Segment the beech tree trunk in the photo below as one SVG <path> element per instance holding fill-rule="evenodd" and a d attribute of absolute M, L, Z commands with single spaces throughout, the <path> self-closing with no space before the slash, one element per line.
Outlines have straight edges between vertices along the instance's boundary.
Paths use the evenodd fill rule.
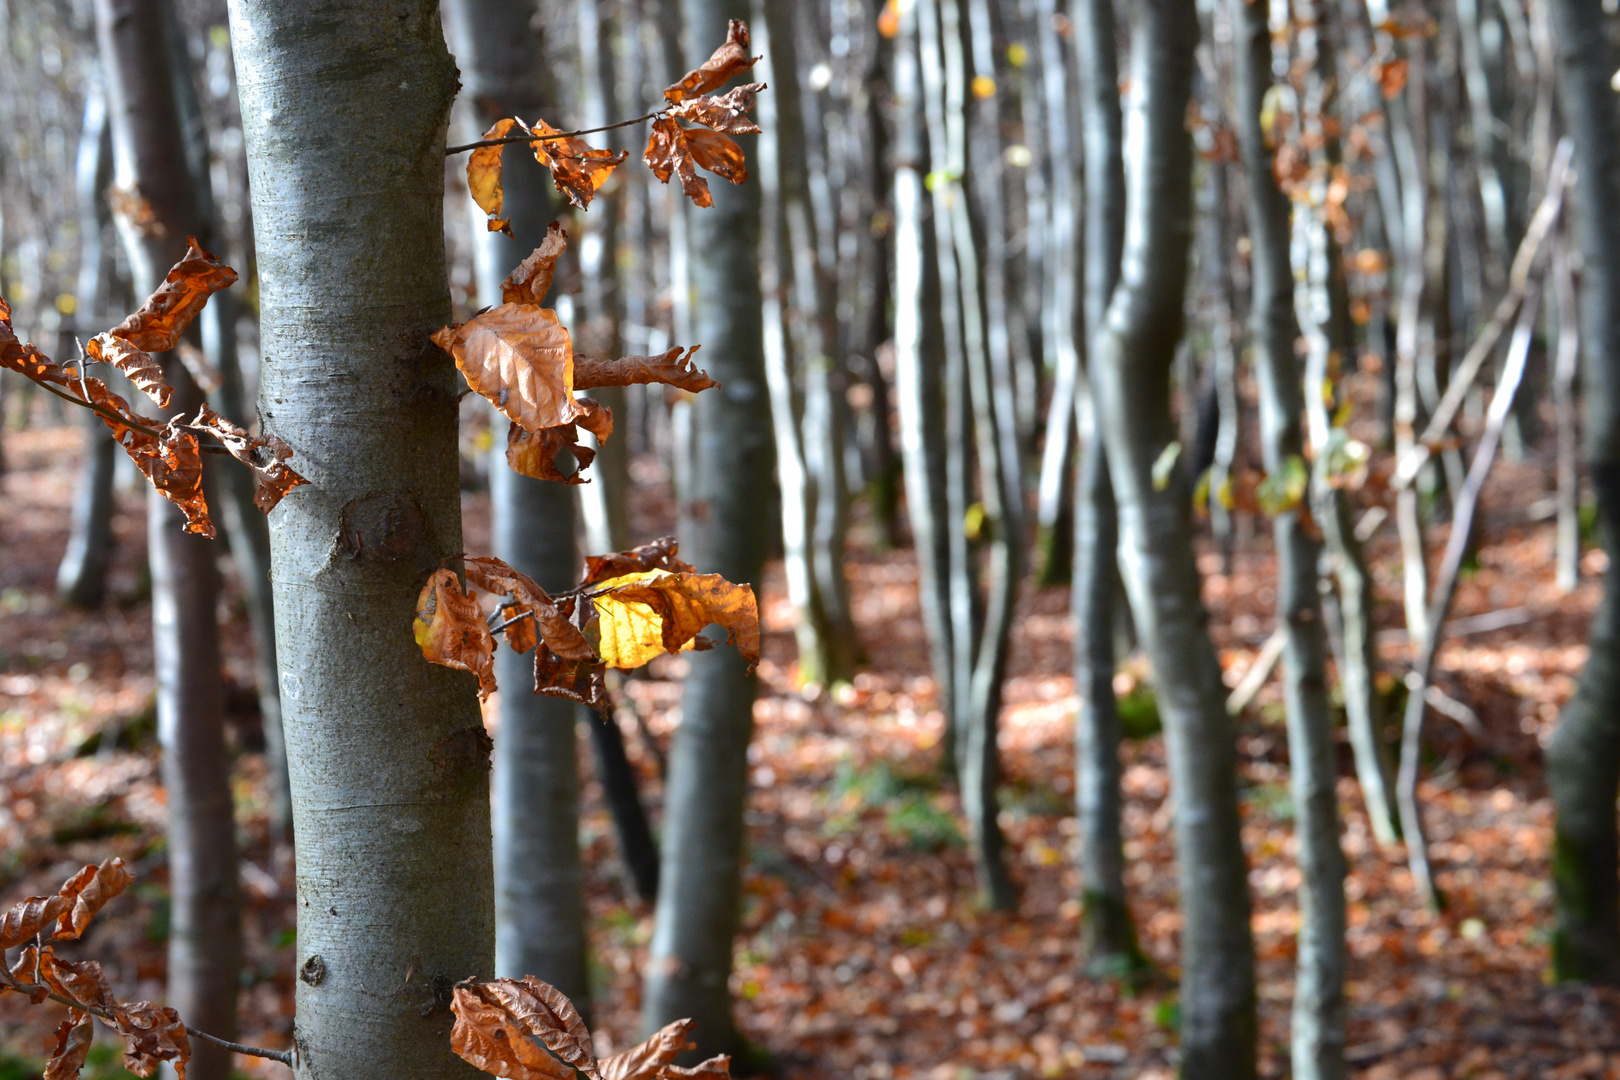
<path fill-rule="evenodd" d="M 737 1050 L 739 1039 L 732 1016 L 728 981 L 739 914 L 741 865 L 745 850 L 744 809 L 756 679 L 733 647 L 688 654 L 681 724 L 672 745 L 666 790 L 659 895 L 643 1000 L 643 1027 L 650 1031 L 681 1017 L 695 1019 L 693 1058 Z M 721 384 L 691 404 L 694 432 L 690 481 L 679 494 L 682 556 L 702 571 L 758 587 L 773 528 L 767 513 L 773 462 L 771 425 L 764 366 L 762 300 L 759 284 L 761 201 L 757 180 L 739 186 L 712 179 L 713 208 L 694 210 L 687 220 L 687 259 L 693 295 L 694 341 L 703 344 L 707 370 Z M 726 36 L 728 19 L 749 16 L 748 0 L 685 0 L 683 6 L 688 64 L 696 68 Z M 755 160 L 755 136 L 738 139 L 750 161 Z"/>
<path fill-rule="evenodd" d="M 1120 515 L 1122 567 L 1139 631 L 1152 661 L 1166 735 L 1173 790 L 1182 914 L 1181 1048 L 1183 1078 L 1242 1078 L 1254 1076 L 1257 1032 L 1250 908 L 1236 794 L 1234 736 L 1218 662 L 1209 638 L 1191 541 L 1190 480 L 1184 468 L 1174 468 L 1167 484 L 1154 483 L 1154 464 L 1177 435 L 1170 409 L 1171 370 L 1182 331 L 1191 219 L 1192 147 L 1184 122 L 1191 89 L 1198 20 L 1191 0 L 1142 0 L 1133 7 L 1130 116 L 1131 139 L 1138 148 L 1128 172 L 1126 233 L 1121 275 L 1092 357 L 1099 426 L 1105 441 Z"/>
<path fill-rule="evenodd" d="M 1293 1075 L 1300 1080 L 1335 1080 L 1344 1076 L 1345 861 L 1340 842 L 1335 788 L 1337 759 L 1325 672 L 1326 649 L 1318 584 L 1319 543 L 1308 534 L 1296 508 L 1275 515 L 1273 529 L 1277 556 L 1278 624 L 1285 628 L 1284 679 L 1290 753 L 1290 772 L 1301 874 L 1299 946 L 1291 1032 Z M 1251 336 L 1259 385 L 1263 459 L 1267 474 L 1277 475 L 1304 452 L 1300 418 L 1304 408 L 1303 382 L 1294 344 L 1300 332 L 1294 310 L 1294 274 L 1290 259 L 1290 201 L 1276 184 L 1261 124 L 1262 103 L 1271 81 L 1271 41 L 1265 9 L 1239 0 L 1229 5 L 1234 29 L 1235 122 L 1247 179 L 1247 215 L 1251 245 Z"/>
<path fill-rule="evenodd" d="M 236 1030 L 236 992 L 242 949 L 230 758 L 223 729 L 224 693 L 217 608 L 220 584 L 216 563 L 219 550 L 211 539 L 185 532 L 183 515 L 174 504 L 152 489 L 147 509 L 159 739 L 167 801 L 171 916 L 168 955 L 168 1000 L 191 1025 L 229 1040 Z M 148 202 L 161 229 L 138 230 L 128 218 L 118 221 L 137 293 L 150 294 L 185 252 L 187 233 L 204 233 L 200 201 L 187 167 L 183 132 L 166 40 L 167 0 L 100 0 L 96 6 L 98 44 L 106 73 L 115 162 L 114 183 Z M 168 415 L 194 414 L 206 396 L 171 353 L 164 360 L 165 375 L 174 387 Z M 190 1068 L 196 1080 L 224 1080 L 230 1074 L 231 1053 L 211 1045 L 198 1045 Z"/>
<path fill-rule="evenodd" d="M 1553 5 L 1558 33 L 1561 100 L 1566 123 L 1575 140 L 1574 232 L 1583 257 L 1580 334 L 1586 453 L 1611 567 L 1620 555 L 1620 215 L 1620 118 L 1609 82 L 1616 63 L 1601 0 L 1559 0 Z M 1556 813 L 1552 868 L 1555 891 L 1554 975 L 1559 978 L 1620 982 L 1620 836 L 1617 832 L 1615 803 L 1620 783 L 1620 715 L 1613 706 L 1620 693 L 1620 594 L 1611 569 L 1600 608 L 1591 623 L 1589 658 L 1574 698 L 1566 705 L 1546 759 Z"/>
<path fill-rule="evenodd" d="M 583 1009 L 589 1004 L 582 864 L 578 840 L 577 705 L 533 692 L 533 657 L 503 647 L 495 653 L 500 722 L 494 748 L 493 805 L 497 974 L 504 977 L 536 976 L 558 987 Z M 547 109 L 543 45 L 531 24 L 534 4 L 520 0 L 457 0 L 448 7 L 453 42 L 465 92 L 465 127 L 457 141 L 473 141 L 498 118 L 515 115 L 531 120 Z M 489 462 L 493 552 L 550 591 L 563 591 L 577 583 L 580 561 L 575 542 L 576 496 L 569 486 L 517 475 L 505 462 L 505 419 L 494 413 L 495 436 Z M 553 212 L 550 176 L 520 144 L 503 155 L 504 212 L 511 222 L 512 237 L 486 229 L 484 214 L 468 201 L 480 305 L 499 304 L 501 280 L 541 243 Z"/>
<path fill-rule="evenodd" d="M 296 1075 L 307 1080 L 366 1080 L 381 1076 L 471 1079 L 478 1071 L 452 1054 L 443 987 L 463 978 L 493 974 L 494 916 L 489 806 L 489 749 L 470 675 L 427 663 L 412 637 L 413 610 L 422 583 L 440 560 L 461 550 L 455 368 L 429 337 L 451 317 L 443 245 L 444 145 L 456 76 L 433 0 L 231 0 L 230 12 L 250 175 L 263 313 L 260 412 L 266 430 L 286 439 L 309 486 L 296 489 L 270 514 L 277 634 L 298 855 Z"/>
<path fill-rule="evenodd" d="M 1116 662 L 1114 631 L 1119 591 L 1118 520 L 1105 443 L 1097 422 L 1095 393 L 1082 381 L 1077 398 L 1078 425 L 1087 441 L 1077 479 L 1071 604 L 1077 630 L 1074 645 L 1075 682 L 1081 705 L 1076 720 L 1076 795 L 1081 844 L 1082 907 L 1081 936 L 1087 971 L 1095 975 L 1129 975 L 1145 968 L 1126 901 L 1122 842 L 1118 711 L 1113 685 Z M 1082 241 L 1082 341 L 1093 343 L 1104 328 L 1108 305 L 1118 283 L 1125 230 L 1125 184 L 1114 0 L 1088 0 L 1074 12 L 1084 169 L 1084 216 Z"/>

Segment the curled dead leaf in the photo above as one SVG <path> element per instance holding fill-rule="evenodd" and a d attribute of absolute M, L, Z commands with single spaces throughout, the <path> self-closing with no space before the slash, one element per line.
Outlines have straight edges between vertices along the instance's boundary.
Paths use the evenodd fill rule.
<path fill-rule="evenodd" d="M 31 987 L 28 996 L 32 1004 L 39 1004 L 47 999 L 50 989 L 37 975 L 39 951 L 36 946 L 30 945 L 22 949 L 17 960 L 11 965 L 9 972 L 12 982 Z"/>
<path fill-rule="evenodd" d="M 53 937 L 64 940 L 76 940 L 82 935 L 97 912 L 135 881 L 121 858 L 114 857 L 103 861 L 99 866 L 88 865 L 63 884 L 58 894 L 64 904 Z"/>
<path fill-rule="evenodd" d="M 566 614 L 534 580 L 495 557 L 465 557 L 468 582 L 491 593 L 509 595 L 513 604 L 523 607 L 533 614 L 539 635 L 554 652 L 563 657 L 574 659 L 595 659 L 595 654 L 579 630 L 568 621 Z"/>
<path fill-rule="evenodd" d="M 56 993 L 72 1000 L 89 1009 L 107 1012 L 117 1008 L 111 990 L 104 977 L 100 963 L 96 961 L 71 962 L 60 959 L 49 946 L 39 952 L 38 966 L 41 978 Z"/>
<path fill-rule="evenodd" d="M 698 207 L 712 207 L 712 197 L 706 180 L 696 174 L 699 166 L 737 184 L 744 183 L 748 177 L 742 149 L 726 135 L 703 128 L 685 128 L 672 118 L 661 117 L 652 123 L 649 141 L 643 155 L 643 161 L 660 181 L 667 183 L 672 174 L 678 175 L 684 192 Z"/>
<path fill-rule="evenodd" d="M 97 414 L 112 432 L 115 439 L 157 490 L 181 509 L 186 519 L 185 530 L 212 538 L 216 535 L 204 496 L 200 448 L 196 437 L 177 419 L 166 424 L 134 414 L 122 397 L 111 392 L 98 378 L 87 378 L 81 381 L 90 401 L 106 410 Z"/>
<path fill-rule="evenodd" d="M 567 197 L 570 203 L 582 210 L 587 209 L 596 191 L 600 189 L 612 173 L 628 157 L 628 151 L 616 152 L 604 149 L 593 149 L 579 137 L 563 136 L 543 120 L 538 119 L 527 129 L 537 136 L 550 136 L 531 143 L 536 160 L 551 171 L 556 189 Z"/>
<path fill-rule="evenodd" d="M 59 1026 L 54 1036 L 48 1036 L 46 1042 L 50 1057 L 43 1074 L 43 1080 L 71 1080 L 80 1074 L 93 1039 L 93 1023 L 85 1013 L 79 1010 L 70 1010 L 68 1017 Z"/>
<path fill-rule="evenodd" d="M 613 360 L 607 360 L 576 356 L 574 360 L 574 388 L 578 390 L 609 386 L 661 383 L 694 393 L 718 386 L 717 382 L 691 363 L 691 358 L 700 347 L 695 345 L 687 349 L 676 347 L 656 356 L 628 356 Z"/>
<path fill-rule="evenodd" d="M 475 148 L 470 154 L 467 166 L 467 180 L 469 191 L 475 202 L 491 219 L 487 224 L 489 231 L 500 231 L 512 236 L 509 220 L 500 218 L 504 203 L 502 183 L 502 155 L 504 145 Z M 483 134 L 482 140 L 492 140 L 506 137 L 517 122 L 514 118 L 502 118 Z"/>
<path fill-rule="evenodd" d="M 496 687 L 493 665 L 494 640 L 475 594 L 464 590 L 453 571 L 441 568 L 432 575 L 419 596 L 416 611 L 415 638 L 426 659 L 433 663 L 474 673 L 478 678 L 480 698 L 486 698 Z"/>
<path fill-rule="evenodd" d="M 665 536 L 647 544 L 637 546 L 629 551 L 600 556 L 586 556 L 586 585 L 593 585 L 612 578 L 658 569 L 674 572 L 694 572 L 695 568 L 677 558 L 678 542 L 674 536 Z"/>
<path fill-rule="evenodd" d="M 745 115 L 754 107 L 754 96 L 767 88 L 765 83 L 753 83 L 734 88 L 724 94 L 693 98 L 681 101 L 667 111 L 669 117 L 688 121 L 722 132 L 735 135 L 758 134 L 762 129 Z"/>
<path fill-rule="evenodd" d="M 512 423 L 508 428 L 507 462 L 512 469 L 521 475 L 573 485 L 589 482 L 582 472 L 594 458 L 596 451 L 577 442 L 578 434 L 576 424 L 569 424 L 545 428 L 531 433 Z M 577 465 L 576 471 L 568 472 L 559 464 L 559 455 L 565 450 L 571 452 Z"/>
<path fill-rule="evenodd" d="M 0 952 L 9 949 L 32 939 L 49 924 L 54 923 L 70 902 L 58 894 L 48 897 L 29 897 L 14 904 L 0 919 Z"/>
<path fill-rule="evenodd" d="M 451 1007 L 456 1019 L 450 1038 L 453 1051 L 483 1071 L 515 1080 L 571 1080 L 576 1069 L 594 1080 L 601 1080 L 588 1031 L 569 999 L 554 987 L 531 976 L 521 980 L 505 979 L 460 984 L 455 988 Z"/>
<path fill-rule="evenodd" d="M 232 456 L 252 470 L 255 480 L 255 505 L 267 515 L 291 489 L 309 482 L 284 463 L 294 455 L 292 449 L 285 441 L 274 435 L 253 435 L 218 414 L 205 404 L 186 426 L 196 431 L 211 432 Z"/>
<path fill-rule="evenodd" d="M 172 391 L 150 353 L 173 350 L 212 294 L 237 282 L 237 272 L 199 246 L 195 237 L 188 237 L 188 251 L 169 271 L 164 281 L 138 309 L 110 331 L 95 336 L 84 348 L 92 359 L 108 361 L 127 375 L 161 407 L 166 407 Z"/>
<path fill-rule="evenodd" d="M 20 342 L 13 327 L 10 304 L 0 297 L 0 367 L 20 373 L 29 378 L 61 385 L 71 385 L 73 381 L 59 365 L 33 345 Z"/>
<path fill-rule="evenodd" d="M 599 654 L 605 666 L 621 668 L 638 668 L 661 653 L 706 647 L 698 642 L 698 634 L 711 623 L 719 624 L 750 665 L 758 664 L 760 639 L 756 597 L 750 586 L 732 584 L 719 575 L 674 572 L 656 569 L 605 580 L 593 588 L 590 594 L 600 620 Z"/>
<path fill-rule="evenodd" d="M 676 1065 L 667 1066 L 663 1073 L 665 1080 L 730 1080 L 729 1055 L 716 1055 L 689 1068 Z"/>
<path fill-rule="evenodd" d="M 691 71 L 664 91 L 665 99 L 674 104 L 715 90 L 736 75 L 752 67 L 758 57 L 748 56 L 749 34 L 745 21 L 733 19 L 729 22 L 727 40 L 699 68 Z"/>
<path fill-rule="evenodd" d="M 695 1022 L 684 1018 L 668 1024 L 638 1045 L 602 1060 L 600 1068 L 602 1080 L 660 1080 L 666 1066 L 672 1064 L 677 1056 L 689 1046 L 688 1036 Z"/>
<path fill-rule="evenodd" d="M 558 222 L 553 221 L 548 225 L 546 235 L 539 246 L 506 277 L 501 286 L 503 303 L 542 305 L 551 288 L 556 262 L 567 246 L 567 233 Z"/>
<path fill-rule="evenodd" d="M 191 1055 L 190 1041 L 183 1022 L 175 1009 L 143 1001 L 117 1007 L 113 1012 L 115 1029 L 125 1041 L 124 1067 L 137 1076 L 150 1077 L 155 1073 L 162 1061 L 172 1061 L 180 1080 L 184 1080 L 186 1065 Z"/>
<path fill-rule="evenodd" d="M 606 701 L 604 665 L 594 657 L 588 660 L 559 657 L 542 643 L 536 648 L 534 693 L 561 698 L 594 708 L 600 708 Z"/>
<path fill-rule="evenodd" d="M 584 417 L 588 410 L 576 402 L 572 394 L 573 354 L 569 333 L 560 323 L 554 311 L 525 303 L 504 303 L 454 327 L 442 328 L 432 339 L 452 356 L 471 388 L 485 397 L 513 422 L 530 431 L 572 423 Z"/>
<path fill-rule="evenodd" d="M 507 603 L 500 608 L 500 621 L 506 624 L 504 630 L 508 647 L 518 653 L 527 652 L 538 644 L 539 639 L 536 625 L 526 606 L 518 603 Z"/>

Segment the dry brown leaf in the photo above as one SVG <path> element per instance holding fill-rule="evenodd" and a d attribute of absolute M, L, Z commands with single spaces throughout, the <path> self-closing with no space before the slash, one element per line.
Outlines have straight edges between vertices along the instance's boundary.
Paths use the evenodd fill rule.
<path fill-rule="evenodd" d="M 70 1010 L 68 1018 L 61 1023 L 53 1037 L 47 1036 L 46 1043 L 50 1057 L 43 1074 L 43 1080 L 68 1080 L 78 1077 L 93 1039 L 93 1023 L 86 1014 L 78 1010 Z"/>
<path fill-rule="evenodd" d="M 231 455 L 252 470 L 255 480 L 255 505 L 267 515 L 292 488 L 309 483 L 306 479 L 284 463 L 293 455 L 292 447 L 275 435 L 253 435 L 216 413 L 205 404 L 186 426 L 193 430 L 212 432 Z"/>
<path fill-rule="evenodd" d="M 639 1045 L 611 1056 L 602 1061 L 600 1068 L 602 1080 L 660 1080 L 666 1067 L 689 1046 L 688 1036 L 694 1024 L 693 1020 L 683 1019 L 668 1024 Z"/>
<path fill-rule="evenodd" d="M 506 277 L 501 286 L 503 303 L 542 305 L 551 288 L 556 262 L 567 246 L 567 233 L 555 220 L 548 225 L 546 235 L 539 246 Z"/>
<path fill-rule="evenodd" d="M 628 356 L 613 360 L 607 360 L 576 356 L 574 360 L 574 389 L 579 390 L 608 386 L 661 383 L 694 393 L 718 386 L 717 382 L 691 363 L 691 358 L 701 346 L 686 348 L 676 347 L 656 356 Z"/>
<path fill-rule="evenodd" d="M 594 708 L 601 706 L 606 701 L 604 665 L 596 659 L 580 660 L 559 657 L 542 643 L 537 648 L 535 656 L 535 693 L 566 699 Z"/>
<path fill-rule="evenodd" d="M 566 615 L 534 580 L 495 557 L 464 557 L 468 582 L 491 593 L 511 596 L 513 603 L 533 612 L 540 637 L 560 656 L 572 659 L 595 659 L 595 654 L 581 632 L 569 622 Z"/>
<path fill-rule="evenodd" d="M 577 443 L 578 433 L 574 423 L 529 432 L 514 424 L 508 426 L 507 462 L 513 470 L 524 476 L 574 485 L 590 482 L 582 473 L 594 458 L 596 450 Z M 564 450 L 571 451 L 578 467 L 572 473 L 563 471 L 558 464 L 559 455 Z"/>
<path fill-rule="evenodd" d="M 534 619 L 528 617 L 530 609 L 526 605 L 515 603 L 510 603 L 502 606 L 500 610 L 501 621 L 507 624 L 504 630 L 508 647 L 520 654 L 528 651 L 536 646 L 539 639 L 536 625 Z"/>
<path fill-rule="evenodd" d="M 689 1068 L 673 1065 L 668 1066 L 663 1073 L 665 1080 L 730 1080 L 729 1055 L 717 1055 Z"/>
<path fill-rule="evenodd" d="M 570 334 L 559 322 L 554 311 L 529 304 L 508 303 L 497 306 L 458 326 L 442 328 L 432 339 L 451 355 L 473 389 L 488 399 L 513 422 L 530 431 L 572 423 L 584 417 L 589 410 L 575 401 L 572 394 L 573 356 Z"/>
<path fill-rule="evenodd" d="M 53 937 L 64 940 L 76 940 L 82 935 L 97 912 L 135 881 L 121 858 L 114 857 L 103 861 L 99 866 L 86 866 L 66 882 L 58 892 L 64 905 Z"/>
<path fill-rule="evenodd" d="M 123 219 L 143 237 L 160 237 L 166 234 L 166 227 L 158 217 L 155 209 L 138 187 L 124 188 L 112 183 L 104 192 L 110 209 L 115 216 Z"/>
<path fill-rule="evenodd" d="M 531 976 L 520 980 L 502 979 L 456 986 L 451 1007 L 456 1019 L 451 1036 L 452 1050 L 483 1071 L 515 1080 L 571 1080 L 576 1069 L 595 1080 L 600 1080 L 589 1034 L 575 1009 L 561 991 Z"/>
<path fill-rule="evenodd" d="M 43 353 L 34 345 L 21 343 L 13 328 L 10 304 L 0 297 L 0 367 L 18 372 L 29 378 L 62 385 L 70 385 L 75 381 L 64 372 L 58 364 Z"/>
<path fill-rule="evenodd" d="M 710 623 L 721 625 L 728 632 L 728 642 L 735 645 L 750 665 L 758 664 L 760 642 L 757 603 L 751 586 L 732 584 L 719 575 L 652 570 L 603 581 L 590 592 L 600 620 L 599 654 L 607 667 L 638 668 L 662 651 L 673 653 L 689 647 L 705 647 L 694 639 Z"/>
<path fill-rule="evenodd" d="M 578 426 L 584 428 L 597 438 L 598 442 L 605 442 L 610 436 L 613 430 L 612 410 L 592 398 L 577 398 L 577 403 L 583 412 L 577 422 Z"/>
<path fill-rule="evenodd" d="M 48 945 L 39 953 L 39 971 L 44 983 L 57 993 L 91 1009 L 111 1011 L 117 1006 L 106 980 L 99 962 L 92 960 L 74 963 L 60 959 Z"/>
<path fill-rule="evenodd" d="M 712 207 L 712 197 L 706 180 L 696 174 L 696 168 L 700 166 L 738 185 L 746 181 L 747 172 L 742 149 L 727 136 L 704 128 L 686 128 L 667 116 L 653 121 L 648 144 L 644 152 L 643 161 L 661 181 L 667 183 L 673 173 L 679 176 L 684 193 L 699 207 Z"/>
<path fill-rule="evenodd" d="M 584 140 L 577 137 L 557 137 L 561 132 L 538 118 L 528 129 L 535 135 L 555 137 L 535 140 L 531 144 L 536 160 L 551 171 L 556 188 L 575 206 L 582 210 L 587 209 L 595 192 L 601 188 L 616 167 L 628 157 L 628 151 L 615 152 L 604 149 L 593 149 Z"/>
<path fill-rule="evenodd" d="M 172 1061 L 180 1080 L 184 1080 L 186 1065 L 191 1055 L 191 1047 L 184 1024 L 175 1009 L 144 1001 L 116 1007 L 113 1011 L 115 1030 L 123 1037 L 125 1044 L 124 1067 L 137 1076 L 150 1077 L 155 1073 L 162 1061 Z"/>
<path fill-rule="evenodd" d="M 213 293 L 235 284 L 237 272 L 201 248 L 194 237 L 188 237 L 188 251 L 169 271 L 165 280 L 139 309 L 114 328 L 91 339 L 84 349 L 92 359 L 108 361 L 128 376 L 161 407 L 166 407 L 172 390 L 150 353 L 172 350 Z"/>
<path fill-rule="evenodd" d="M 749 34 L 746 22 L 733 18 L 729 23 L 727 39 L 702 66 L 688 73 L 664 91 L 666 100 L 673 103 L 683 101 L 717 89 L 736 75 L 752 67 L 758 57 L 748 56 Z"/>
<path fill-rule="evenodd" d="M 593 585 L 612 578 L 658 569 L 674 572 L 695 572 L 694 567 L 678 559 L 678 542 L 674 536 L 664 536 L 650 543 L 638 546 L 628 551 L 599 556 L 585 556 L 586 570 L 585 585 Z"/>
<path fill-rule="evenodd" d="M 29 897 L 13 905 L 0 919 L 0 952 L 24 943 L 35 937 L 49 924 L 54 922 L 68 905 L 69 901 L 58 894 L 48 897 Z"/>
<path fill-rule="evenodd" d="M 30 945 L 21 950 L 18 958 L 8 970 L 13 983 L 27 985 L 33 988 L 28 995 L 32 1004 L 39 1004 L 46 1000 L 50 991 L 48 985 L 38 978 L 36 970 L 38 965 L 38 950 L 36 946 Z"/>
<path fill-rule="evenodd" d="M 432 575 L 419 596 L 416 612 L 415 636 L 425 658 L 433 663 L 474 673 L 478 677 L 480 698 L 486 698 L 496 687 L 493 665 L 494 640 L 475 594 L 463 591 L 455 574 L 447 569 L 439 569 Z"/>
<path fill-rule="evenodd" d="M 712 95 L 684 100 L 668 110 L 667 116 L 696 123 L 720 132 L 736 135 L 758 134 L 762 129 L 746 115 L 754 106 L 754 95 L 767 88 L 765 83 L 753 83 L 737 87 L 721 95 Z"/>
<path fill-rule="evenodd" d="M 512 236 L 509 220 L 500 218 L 504 203 L 502 184 L 502 161 L 503 145 L 476 148 L 470 154 L 467 166 L 467 181 L 470 193 L 475 202 L 490 218 L 487 224 L 489 231 L 500 231 Z M 513 118 L 502 118 L 481 136 L 483 140 L 499 139 L 507 136 L 517 121 Z"/>
<path fill-rule="evenodd" d="M 186 518 L 185 530 L 212 538 L 216 535 L 204 496 L 200 448 L 196 437 L 186 430 L 179 418 L 166 424 L 134 414 L 122 397 L 111 392 L 98 378 L 88 378 L 82 381 L 91 401 L 122 419 L 102 413 L 97 414 L 111 430 L 115 439 L 158 491 L 180 507 Z M 155 435 L 131 425 L 139 425 L 158 431 Z"/>

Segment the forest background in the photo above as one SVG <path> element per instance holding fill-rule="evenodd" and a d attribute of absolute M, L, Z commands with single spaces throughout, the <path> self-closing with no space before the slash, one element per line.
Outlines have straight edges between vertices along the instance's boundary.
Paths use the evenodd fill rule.
<path fill-rule="evenodd" d="M 287 441 L 313 484 L 261 516 L 248 471 L 208 470 L 220 541 L 175 544 L 180 519 L 128 469 L 101 419 L 0 370 L 0 748 L 7 893 L 47 893 L 82 864 L 121 855 L 139 881 L 68 954 L 99 959 L 120 995 L 171 1001 L 198 1027 L 296 1058 L 302 1072 L 457 1071 L 438 979 L 538 974 L 579 1003 L 603 1058 L 670 1020 L 693 1016 L 697 1055 L 731 1052 L 734 1071 L 814 1076 L 1619 1076 L 1620 921 L 1613 609 L 1601 521 L 1613 511 L 1620 276 L 1607 208 L 1620 196 L 1612 12 L 1582 0 L 1410 4 L 1013 0 L 779 3 L 472 0 L 400 4 L 12 1 L 0 7 L 0 285 L 20 336 L 65 360 L 136 308 L 193 234 L 240 273 L 163 365 L 183 398 Z M 494 552 L 557 594 L 579 582 L 581 559 L 671 536 L 696 570 L 756 586 L 763 635 L 757 670 L 726 645 L 606 676 L 603 713 L 526 692 L 532 661 L 498 648 L 481 718 L 493 747 L 493 799 L 481 777 L 473 678 L 429 669 L 410 635 L 411 604 L 441 558 Z M 674 345 L 720 382 L 599 388 L 616 432 L 572 452 L 589 484 L 525 478 L 504 444 L 523 432 L 459 383 L 427 333 L 478 319 L 556 218 L 568 234 L 548 300 L 580 356 L 660 358 Z M 748 20 L 760 133 L 693 157 L 713 178 L 638 164 L 652 107 L 727 36 L 728 18 Z M 531 165 L 527 135 L 508 136 L 502 205 L 462 148 L 511 115 L 539 130 L 603 129 Z M 7 1071 L 37 1075 L 62 1012 L 3 994 Z M 436 784 L 422 836 L 343 815 Z M 202 1050 L 194 1075 L 284 1075 L 282 1063 Z M 88 1074 L 118 1075 L 116 1051 L 92 1049 Z"/>

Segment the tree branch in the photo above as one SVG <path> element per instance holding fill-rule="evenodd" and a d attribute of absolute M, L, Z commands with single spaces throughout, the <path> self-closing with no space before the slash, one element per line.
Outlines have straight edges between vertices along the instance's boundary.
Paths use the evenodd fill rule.
<path fill-rule="evenodd" d="M 528 143 L 568 138 L 614 130 L 658 118 L 664 114 L 665 109 L 659 109 L 639 117 L 599 127 L 540 135 L 528 134 L 479 141 L 445 148 L 446 157 L 479 148 L 497 146 L 512 143 Z"/>

